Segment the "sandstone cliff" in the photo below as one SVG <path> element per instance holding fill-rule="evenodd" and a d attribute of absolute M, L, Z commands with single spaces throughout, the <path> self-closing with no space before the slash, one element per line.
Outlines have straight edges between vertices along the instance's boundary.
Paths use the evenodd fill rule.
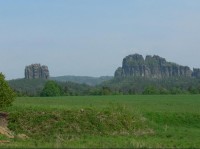
<path fill-rule="evenodd" d="M 137 54 L 133 54 L 128 56 L 123 59 L 122 67 L 119 67 L 115 72 L 115 77 L 130 76 L 137 76 L 151 78 L 158 78 L 175 77 L 179 76 L 190 77 L 200 77 L 200 69 L 194 69 L 193 71 L 187 66 L 183 66 L 170 62 L 168 62 L 163 58 L 156 55 L 153 56 L 147 55 L 145 59 L 144 59 L 142 55 Z"/>
<path fill-rule="evenodd" d="M 31 64 L 33 65 L 26 66 L 25 71 L 25 78 L 28 79 L 37 79 L 39 78 L 44 79 L 48 79 L 49 77 L 49 72 L 48 67 L 43 65 L 42 67 L 40 64 Z"/>
<path fill-rule="evenodd" d="M 192 76 L 198 78 L 200 78 L 200 69 L 198 68 L 194 68 L 193 71 Z"/>

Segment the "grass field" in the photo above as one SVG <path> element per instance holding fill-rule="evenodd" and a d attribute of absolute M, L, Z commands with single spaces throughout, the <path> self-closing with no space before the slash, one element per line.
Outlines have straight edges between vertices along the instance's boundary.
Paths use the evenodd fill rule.
<path fill-rule="evenodd" d="M 30 138 L 25 140 L 16 138 L 14 139 L 9 139 L 11 142 L 7 144 L 0 144 L 1 147 L 59 147 L 111 147 L 126 148 L 135 147 L 160 148 L 164 147 L 183 148 L 200 148 L 200 95 L 144 95 L 122 96 L 117 95 L 115 96 L 78 96 L 56 97 L 45 98 L 37 97 L 23 97 L 17 98 L 12 107 L 6 110 L 9 114 L 9 128 L 16 134 L 22 133 L 27 135 Z M 0 136 L 0 138 L 5 140 L 4 136 Z"/>

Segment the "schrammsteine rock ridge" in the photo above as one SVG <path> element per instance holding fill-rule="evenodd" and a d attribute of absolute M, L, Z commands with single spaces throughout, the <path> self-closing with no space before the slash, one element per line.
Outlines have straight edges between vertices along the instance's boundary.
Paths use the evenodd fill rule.
<path fill-rule="evenodd" d="M 122 67 L 119 67 L 115 72 L 115 77 L 138 76 L 137 77 L 157 78 L 176 77 L 180 76 L 189 77 L 193 77 L 200 78 L 200 69 L 193 69 L 193 71 L 187 66 L 182 66 L 175 63 L 169 62 L 166 61 L 165 58 L 160 57 L 156 55 L 153 56 L 147 55 L 145 59 L 144 59 L 142 55 L 137 54 L 133 54 L 128 56 L 123 59 Z"/>
<path fill-rule="evenodd" d="M 25 67 L 25 78 L 28 79 L 40 79 L 38 78 L 44 79 L 48 79 L 49 77 L 49 71 L 47 66 L 42 65 L 42 66 L 39 64 L 32 64 L 30 65 Z"/>

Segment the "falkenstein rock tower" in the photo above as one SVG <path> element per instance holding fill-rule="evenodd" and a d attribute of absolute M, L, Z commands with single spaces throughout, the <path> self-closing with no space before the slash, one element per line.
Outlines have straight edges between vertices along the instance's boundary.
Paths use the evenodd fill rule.
<path fill-rule="evenodd" d="M 25 67 L 25 78 L 28 79 L 40 79 L 38 78 L 44 79 L 48 79 L 49 77 L 49 71 L 47 66 L 42 65 L 42 66 L 39 64 L 32 64 L 30 65 Z"/>
<path fill-rule="evenodd" d="M 138 54 L 132 54 L 134 55 L 130 55 L 124 58 L 122 63 L 122 67 L 119 67 L 115 72 L 115 77 L 119 77 L 134 76 L 139 77 L 154 78 L 158 78 L 177 77 L 181 76 L 186 77 L 193 77 L 200 78 L 200 69 L 195 69 L 194 67 L 193 71 L 187 66 L 182 66 L 175 63 L 169 62 L 166 61 L 165 58 L 155 55 L 153 56 L 147 55 L 145 59 L 144 59 L 142 55 Z"/>

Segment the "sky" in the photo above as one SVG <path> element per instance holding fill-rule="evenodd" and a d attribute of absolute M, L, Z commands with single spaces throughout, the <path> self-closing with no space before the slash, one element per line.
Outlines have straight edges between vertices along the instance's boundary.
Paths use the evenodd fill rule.
<path fill-rule="evenodd" d="M 122 65 L 122 61 L 124 57 L 131 54 L 138 53 L 144 56 L 149 55 L 158 55 L 165 58 L 169 61 L 188 66 L 192 69 L 200 67 L 200 0 L 0 0 L 0 51 L 1 55 L 0 62 L 0 72 L 4 73 L 7 79 L 15 79 L 24 77 L 24 70 L 25 66 L 35 63 L 48 66 L 51 76 L 75 75 L 78 76 L 112 76 L 117 68 Z"/>

